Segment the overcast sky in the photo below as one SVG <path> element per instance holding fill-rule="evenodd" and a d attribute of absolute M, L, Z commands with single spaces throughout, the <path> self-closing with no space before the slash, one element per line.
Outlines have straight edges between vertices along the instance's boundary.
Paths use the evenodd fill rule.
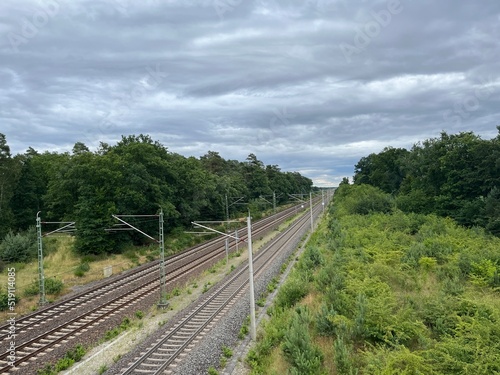
<path fill-rule="evenodd" d="M 410 148 L 415 142 L 447 132 L 472 131 L 488 140 L 497 134 L 500 85 L 500 0 L 384 0 L 45 0 L 0 0 L 0 132 L 5 134 L 13 153 L 23 152 L 30 146 L 40 151 L 70 151 L 75 142 L 82 141 L 94 151 L 101 141 L 113 144 L 123 135 L 147 133 L 174 152 L 198 157 L 210 150 L 219 152 L 224 158 L 243 160 L 252 152 L 266 164 L 277 164 L 285 171 L 297 171 L 311 178 L 317 186 L 337 185 L 343 176 L 353 176 L 353 166 L 361 157 L 389 146 Z"/>

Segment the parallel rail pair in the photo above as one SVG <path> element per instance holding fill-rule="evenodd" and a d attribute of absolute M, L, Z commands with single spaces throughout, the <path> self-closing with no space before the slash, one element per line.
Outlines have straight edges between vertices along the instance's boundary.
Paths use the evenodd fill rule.
<path fill-rule="evenodd" d="M 132 270 L 124 275 L 116 276 L 70 298 L 44 308 L 38 312 L 30 314 L 16 321 L 16 356 L 15 367 L 29 365 L 29 360 L 44 352 L 49 351 L 57 345 L 63 344 L 126 309 L 159 290 L 158 260 Z M 219 237 L 167 258 L 167 283 L 171 285 L 186 275 L 195 275 L 215 262 L 225 254 L 225 240 Z M 277 214 L 254 223 L 254 236 L 260 236 L 276 227 L 294 215 L 297 207 L 292 207 Z M 10 373 L 13 367 L 8 364 L 8 358 L 9 352 L 4 352 L 0 357 L 0 374 Z M 0 347 L 8 348 L 9 325 L 3 325 L 0 329 Z M 246 239 L 246 228 L 239 230 L 238 235 L 242 241 Z M 53 322 L 58 319 L 58 325 L 54 329 Z"/>
<path fill-rule="evenodd" d="M 210 326 L 228 310 L 242 295 L 245 291 L 249 280 L 248 269 L 245 265 L 239 267 L 236 272 L 199 303 L 193 310 L 189 312 L 175 325 L 168 330 L 147 349 L 140 357 L 129 363 L 127 368 L 122 368 L 119 373 L 125 375 L 140 374 L 152 374 L 169 373 L 169 367 L 180 358 L 180 354 L 188 348 L 193 346 L 195 341 L 199 340 Z M 276 237 L 260 251 L 254 259 L 255 278 L 278 256 L 280 250 L 291 243 L 296 243 L 310 227 L 310 215 L 303 215 L 298 220 L 282 233 Z M 317 204 L 314 209 L 313 215 L 317 217 L 321 211 L 321 205 Z"/>

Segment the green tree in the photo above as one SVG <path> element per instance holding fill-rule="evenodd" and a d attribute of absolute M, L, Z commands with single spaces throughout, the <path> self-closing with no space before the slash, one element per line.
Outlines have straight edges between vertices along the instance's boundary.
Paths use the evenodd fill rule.
<path fill-rule="evenodd" d="M 409 152 L 405 149 L 388 147 L 378 154 L 371 154 L 367 157 L 363 157 L 355 166 L 354 184 L 370 184 L 379 188 L 387 193 L 395 193 L 399 191 L 402 182 L 405 176 L 404 169 L 404 160 Z"/>
<path fill-rule="evenodd" d="M 14 216 L 10 204 L 21 171 L 22 165 L 17 158 L 12 158 L 10 151 L 10 147 L 7 144 L 6 138 L 4 134 L 0 133 L 0 219 L 0 238 L 2 238 L 6 235 L 13 224 Z"/>
<path fill-rule="evenodd" d="M 24 162 L 22 167 L 21 174 L 14 193 L 10 203 L 14 216 L 16 230 L 17 229 L 23 230 L 34 224 L 36 215 L 37 212 L 42 210 L 42 197 L 44 193 L 44 186 L 38 171 L 34 168 L 32 158 L 28 157 Z"/>
<path fill-rule="evenodd" d="M 256 155 L 252 154 L 249 154 L 244 165 L 244 173 L 245 179 L 250 195 L 249 199 L 254 199 L 258 198 L 263 195 L 268 195 L 272 194 L 272 193 L 269 187 L 269 182 L 263 162 L 257 159 Z"/>
<path fill-rule="evenodd" d="M 490 192 L 486 198 L 483 210 L 484 224 L 487 230 L 497 236 L 500 236 L 500 188 L 494 187 Z"/>

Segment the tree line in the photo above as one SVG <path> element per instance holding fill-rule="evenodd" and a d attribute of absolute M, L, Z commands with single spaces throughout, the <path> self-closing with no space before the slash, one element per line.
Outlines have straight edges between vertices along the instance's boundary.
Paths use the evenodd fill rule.
<path fill-rule="evenodd" d="M 354 184 L 369 184 L 379 188 L 383 191 L 394 195 L 397 206 L 403 211 L 426 214 L 433 213 L 454 219 L 462 225 L 483 227 L 500 237 L 500 126 L 498 126 L 499 134 L 493 139 L 485 140 L 471 132 L 462 132 L 455 134 L 441 133 L 440 137 L 425 140 L 414 145 L 410 150 L 389 147 L 377 154 L 373 153 L 360 159 L 355 166 Z"/>
<path fill-rule="evenodd" d="M 122 136 L 121 140 L 114 145 L 101 142 L 96 152 L 91 152 L 85 144 L 77 141 L 71 152 L 39 152 L 30 147 L 24 154 L 12 155 L 5 135 L 0 133 L 0 239 L 34 225 L 37 212 L 42 211 L 43 221 L 75 221 L 77 227 L 75 245 L 77 251 L 82 254 L 94 254 L 116 252 L 123 243 L 141 243 L 142 237 L 137 234 L 124 232 L 111 234 L 105 230 L 116 224 L 111 214 L 154 214 L 163 209 L 166 232 L 188 225 L 195 220 L 222 220 L 226 218 L 225 197 L 245 197 L 245 203 L 256 206 L 265 202 L 261 196 L 272 202 L 272 193 L 277 192 L 277 204 L 285 203 L 289 194 L 310 192 L 313 181 L 297 172 L 284 172 L 276 165 L 266 165 L 253 154 L 249 155 L 245 161 L 227 160 L 220 156 L 218 152 L 210 151 L 199 158 L 183 156 L 169 151 L 164 145 L 147 135 Z M 145 229 L 157 234 L 158 220 L 140 221 Z M 231 216 L 246 211 L 247 206 L 230 205 L 229 209 Z"/>

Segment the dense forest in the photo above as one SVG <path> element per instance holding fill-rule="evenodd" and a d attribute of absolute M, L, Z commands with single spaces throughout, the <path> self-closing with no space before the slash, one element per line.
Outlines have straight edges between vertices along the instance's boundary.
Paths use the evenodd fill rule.
<path fill-rule="evenodd" d="M 424 213 L 434 213 L 441 216 L 454 218 L 458 223 L 469 227 L 482 226 L 495 235 L 500 235 L 500 126 L 498 126 L 499 136 L 490 140 L 484 140 L 470 131 L 452 135 L 443 132 L 439 138 L 429 139 L 414 145 L 411 150 L 396 148 L 385 148 L 382 152 L 364 157 L 355 165 L 354 184 L 369 184 L 395 196 L 398 208 L 405 212 Z"/>
<path fill-rule="evenodd" d="M 76 142 L 71 153 L 39 152 L 30 147 L 24 154 L 11 155 L 5 134 L 0 134 L 0 239 L 14 238 L 16 232 L 23 231 L 34 225 L 37 212 L 42 211 L 43 221 L 75 221 L 77 226 L 75 248 L 81 254 L 90 254 L 116 252 L 123 243 L 141 243 L 142 237 L 129 233 L 110 234 L 104 230 L 116 224 L 111 214 L 157 214 L 161 208 L 164 212 L 166 232 L 187 225 L 194 220 L 225 220 L 225 197 L 243 197 L 245 202 L 251 206 L 265 203 L 262 197 L 272 202 L 272 193 L 276 192 L 278 204 L 288 200 L 288 194 L 307 193 L 312 189 L 312 181 L 296 172 L 284 172 L 276 165 L 266 165 L 251 153 L 245 161 L 225 160 L 216 152 L 210 151 L 199 158 L 182 156 L 168 151 L 166 147 L 147 135 L 125 136 L 115 145 L 101 143 L 97 151 L 91 152 L 84 143 Z M 248 206 L 230 205 L 229 212 L 233 218 L 237 211 L 245 212 Z M 156 234 L 158 226 L 157 220 L 152 220 L 146 224 Z M 12 251 L 4 252 L 0 255 L 5 261 L 22 259 L 10 259 Z"/>

